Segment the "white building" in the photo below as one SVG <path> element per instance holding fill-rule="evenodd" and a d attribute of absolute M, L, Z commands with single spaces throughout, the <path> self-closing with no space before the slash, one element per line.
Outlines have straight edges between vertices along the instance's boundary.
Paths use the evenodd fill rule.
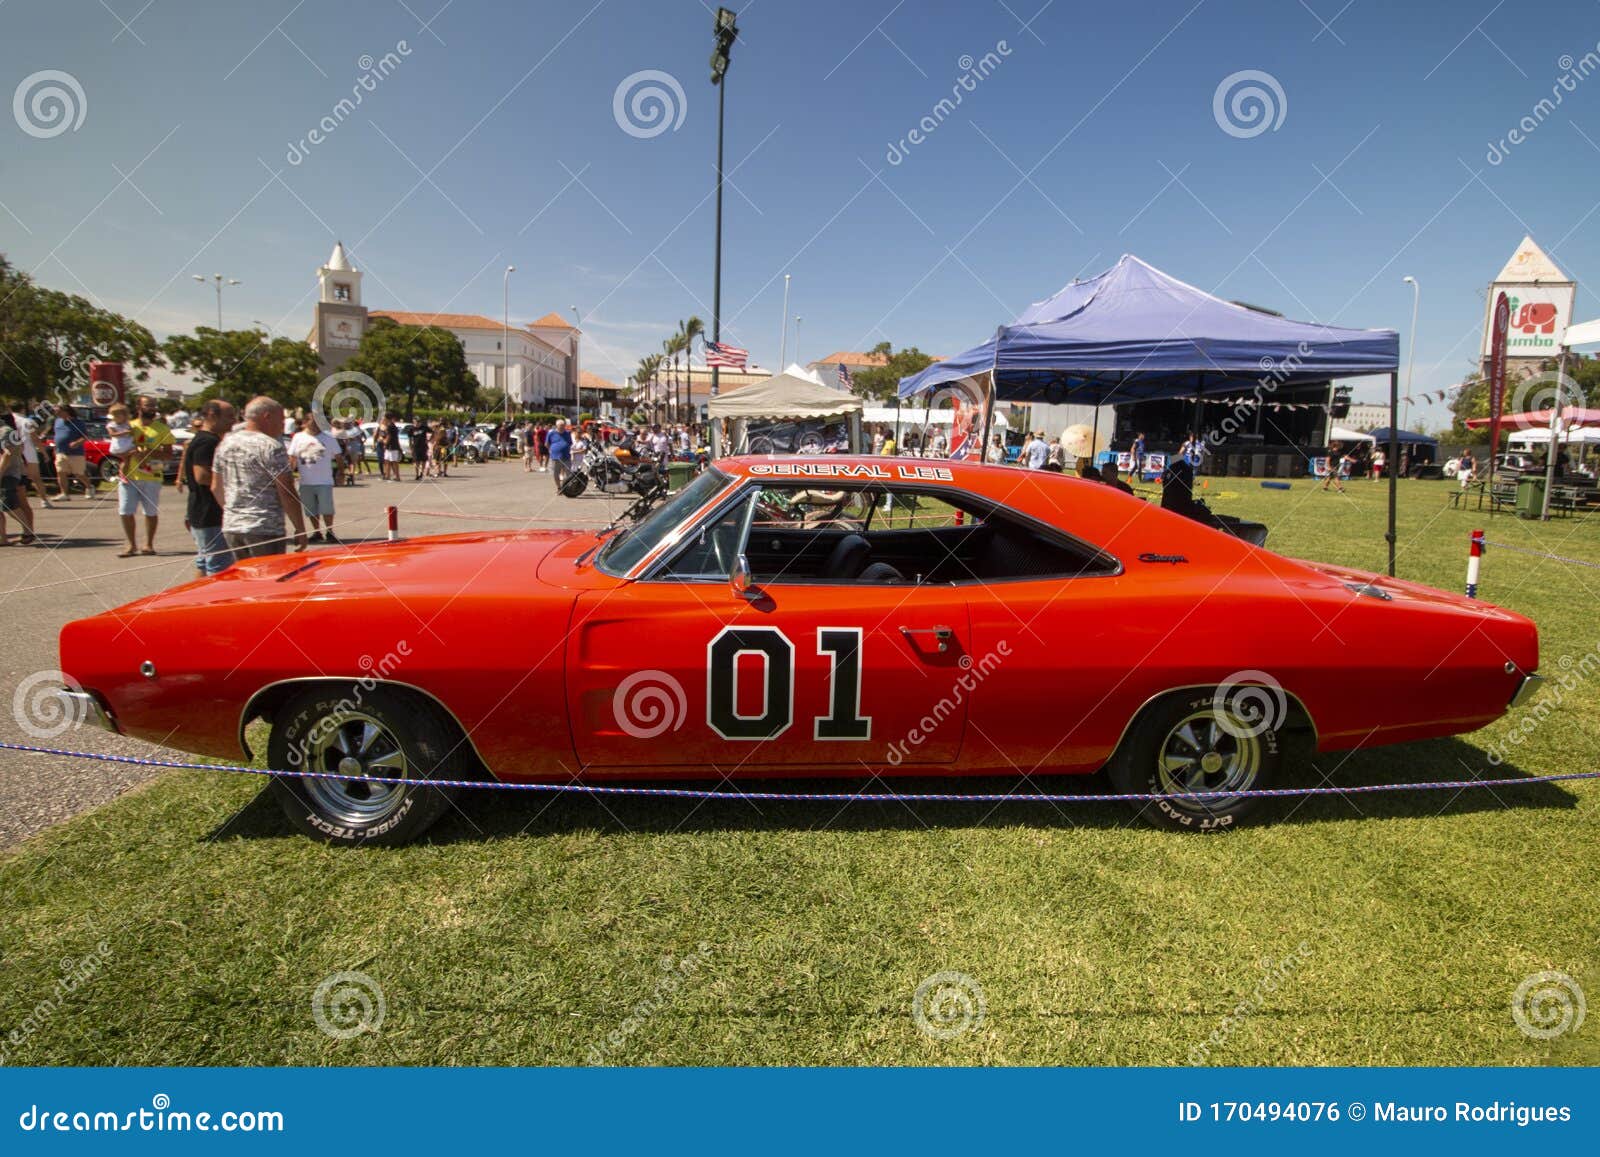
<path fill-rule="evenodd" d="M 341 243 L 337 243 L 327 263 L 318 272 L 320 293 L 309 343 L 319 352 L 324 372 L 334 371 L 356 351 L 372 317 L 384 317 L 402 325 L 447 330 L 461 343 L 468 367 L 485 389 L 505 389 L 526 408 L 575 408 L 578 400 L 581 331 L 553 311 L 525 327 L 510 326 L 482 315 L 370 309 L 361 302 L 361 273 L 350 264 Z"/>
<path fill-rule="evenodd" d="M 1388 427 L 1390 413 L 1388 403 L 1351 403 L 1345 417 L 1337 420 L 1337 424 L 1358 431 L 1365 432 L 1377 428 Z"/>

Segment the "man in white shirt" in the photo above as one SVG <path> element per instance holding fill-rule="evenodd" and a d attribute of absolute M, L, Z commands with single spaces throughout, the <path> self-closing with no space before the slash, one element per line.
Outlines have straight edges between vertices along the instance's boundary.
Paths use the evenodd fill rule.
<path fill-rule="evenodd" d="M 324 541 L 324 524 L 326 528 L 325 541 L 332 543 L 338 542 L 333 531 L 335 471 L 340 468 L 343 451 L 340 441 L 333 434 L 323 431 L 315 414 L 307 414 L 289 444 L 289 456 L 299 475 L 299 496 L 305 515 L 309 517 L 312 531 L 309 541 L 315 544 Z"/>
<path fill-rule="evenodd" d="M 1026 465 L 1030 469 L 1043 469 L 1049 457 L 1049 446 L 1044 440 L 1042 433 L 1036 431 L 1031 434 L 1030 440 L 1025 447 L 1023 453 Z"/>

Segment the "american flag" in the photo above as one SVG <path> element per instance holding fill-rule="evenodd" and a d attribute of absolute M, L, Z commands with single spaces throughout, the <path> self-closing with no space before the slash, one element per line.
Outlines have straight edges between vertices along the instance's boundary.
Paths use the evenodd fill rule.
<path fill-rule="evenodd" d="M 707 341 L 705 345 L 706 361 L 707 366 L 737 369 L 742 370 L 746 368 L 749 351 L 729 344 Z"/>
<path fill-rule="evenodd" d="M 837 363 L 837 377 L 839 386 L 845 390 L 853 390 L 853 378 L 847 366 L 842 363 Z"/>

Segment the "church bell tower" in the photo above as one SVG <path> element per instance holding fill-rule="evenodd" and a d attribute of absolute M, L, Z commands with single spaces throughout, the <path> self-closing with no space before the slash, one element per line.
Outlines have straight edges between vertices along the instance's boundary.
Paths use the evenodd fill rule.
<path fill-rule="evenodd" d="M 367 322 L 367 308 L 361 304 L 361 273 L 352 266 L 341 243 L 337 242 L 326 264 L 318 270 L 319 290 L 312 341 L 319 354 L 323 373 L 335 370 L 357 350 Z"/>

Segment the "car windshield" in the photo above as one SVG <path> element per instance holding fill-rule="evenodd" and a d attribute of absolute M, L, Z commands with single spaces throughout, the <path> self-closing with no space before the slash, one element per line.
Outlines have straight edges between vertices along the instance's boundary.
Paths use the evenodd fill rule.
<path fill-rule="evenodd" d="M 614 536 L 596 558 L 596 566 L 606 573 L 617 576 L 624 575 L 682 526 L 685 520 L 709 501 L 729 484 L 730 477 L 714 469 L 708 469 L 687 486 L 669 498 L 633 527 Z"/>

